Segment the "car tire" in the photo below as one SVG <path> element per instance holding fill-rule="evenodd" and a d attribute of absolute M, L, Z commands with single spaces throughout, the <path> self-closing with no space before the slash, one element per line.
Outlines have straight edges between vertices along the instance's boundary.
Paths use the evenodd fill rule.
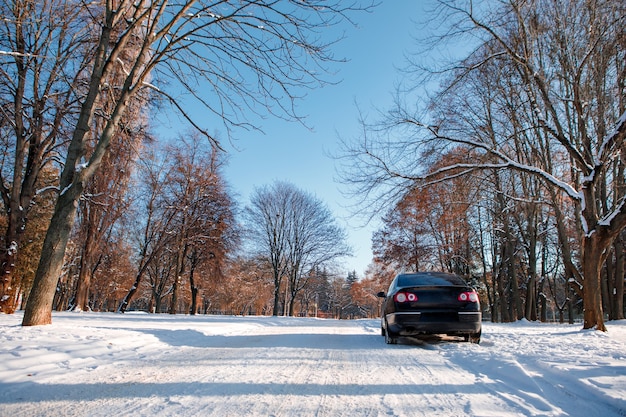
<path fill-rule="evenodd" d="M 388 330 L 388 325 L 387 327 L 386 325 L 387 329 L 383 329 L 386 344 L 397 344 L 397 335 L 396 335 Z"/>
<path fill-rule="evenodd" d="M 481 336 L 481 332 L 479 330 L 479 332 L 471 334 L 465 336 L 465 341 L 467 341 L 471 343 L 478 344 L 480 343 Z"/>

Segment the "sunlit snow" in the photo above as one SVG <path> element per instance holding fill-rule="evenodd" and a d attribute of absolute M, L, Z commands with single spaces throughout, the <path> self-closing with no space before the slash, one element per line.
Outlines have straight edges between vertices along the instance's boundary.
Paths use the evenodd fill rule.
<path fill-rule="evenodd" d="M 339 320 L 304 318 L 156 315 L 137 313 L 53 313 L 53 325 L 22 328 L 20 312 L 13 315 L 0 315 L 0 416 L 9 416 L 315 416 L 564 416 L 609 417 L 626 415 L 626 322 L 608 322 L 608 333 L 582 329 L 581 324 L 566 325 L 520 322 L 512 324 L 484 323 L 482 343 L 478 346 L 451 338 L 401 339 L 399 345 L 385 345 L 377 320 Z"/>

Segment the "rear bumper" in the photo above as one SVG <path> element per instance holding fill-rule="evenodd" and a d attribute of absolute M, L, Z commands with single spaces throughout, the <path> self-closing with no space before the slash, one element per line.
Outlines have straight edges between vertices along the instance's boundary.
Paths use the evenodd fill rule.
<path fill-rule="evenodd" d="M 424 334 L 474 334 L 481 332 L 481 324 L 482 316 L 481 312 L 445 312 L 437 313 L 405 312 L 398 312 L 385 315 L 387 331 L 397 335 L 406 336 Z"/>

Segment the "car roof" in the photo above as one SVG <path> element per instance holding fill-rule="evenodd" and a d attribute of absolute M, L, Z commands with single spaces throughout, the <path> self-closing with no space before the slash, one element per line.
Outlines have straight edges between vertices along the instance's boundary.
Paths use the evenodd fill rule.
<path fill-rule="evenodd" d="M 420 272 L 418 273 L 406 273 L 398 274 L 395 279 L 397 287 L 430 286 L 467 286 L 467 283 L 459 276 L 454 274 L 439 272 Z"/>

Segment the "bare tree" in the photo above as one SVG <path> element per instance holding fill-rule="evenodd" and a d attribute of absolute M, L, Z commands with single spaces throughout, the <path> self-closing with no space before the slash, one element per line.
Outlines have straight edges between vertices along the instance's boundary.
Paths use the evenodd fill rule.
<path fill-rule="evenodd" d="M 228 194 L 221 172 L 223 157 L 215 148 L 210 149 L 200 136 L 192 133 L 188 136 L 181 136 L 158 157 L 144 160 L 138 179 L 139 189 L 143 191 L 137 195 L 136 202 L 144 207 L 139 216 L 145 223 L 135 231 L 137 246 L 137 272 L 135 281 L 117 311 L 124 312 L 141 283 L 145 272 L 149 275 L 155 303 L 159 304 L 166 296 L 170 296 L 169 313 L 177 313 L 186 277 L 189 281 L 191 298 L 183 302 L 191 302 L 193 312 L 197 306 L 198 290 L 207 281 L 197 271 L 212 277 L 221 276 L 228 253 L 236 246 L 237 235 L 234 229 L 234 205 Z"/>
<path fill-rule="evenodd" d="M 289 301 L 285 295 L 284 305 L 289 307 L 288 313 L 292 315 L 295 298 L 305 285 L 309 272 L 350 254 L 350 249 L 345 242 L 345 231 L 337 226 L 328 208 L 321 202 L 312 196 L 298 189 L 290 183 L 277 182 L 272 185 L 256 189 L 251 198 L 251 203 L 245 212 L 249 240 L 255 252 L 267 259 L 272 269 L 274 284 L 274 315 L 278 315 L 283 278 L 287 278 L 285 293 L 290 295 Z"/>
<path fill-rule="evenodd" d="M 287 242 L 288 250 L 287 254 L 288 260 L 287 264 L 289 300 L 288 305 L 288 313 L 291 317 L 294 312 L 294 305 L 298 295 L 306 285 L 310 272 L 326 266 L 343 257 L 351 255 L 351 249 L 346 242 L 347 236 L 345 230 L 338 226 L 327 206 L 310 194 L 303 192 L 294 192 L 289 210 L 283 214 L 287 219 L 288 227 Z"/>
<path fill-rule="evenodd" d="M 273 316 L 279 315 L 281 282 L 288 272 L 288 229 L 286 212 L 290 209 L 290 196 L 293 191 L 292 187 L 282 183 L 278 183 L 271 187 L 265 187 L 256 190 L 251 197 L 250 205 L 245 210 L 247 229 L 247 238 L 254 248 L 254 252 L 265 259 L 270 266 L 273 275 L 274 291 Z"/>
<path fill-rule="evenodd" d="M 16 307 L 18 283 L 12 273 L 18 260 L 32 207 L 40 201 L 44 192 L 52 192 L 57 186 L 53 183 L 39 181 L 42 170 L 58 170 L 55 162 L 66 138 L 69 127 L 75 120 L 78 108 L 77 99 L 82 90 L 83 71 L 92 57 L 88 47 L 91 36 L 85 25 L 86 17 L 84 10 L 73 1 L 57 0 L 28 1 L 24 0 L 7 0 L 0 3 L 0 134 L 0 194 L 3 204 L 3 213 L 7 220 L 3 233 L 0 248 L 0 312 L 12 313 Z"/>
<path fill-rule="evenodd" d="M 139 289 L 144 277 L 150 266 L 160 255 L 167 245 L 170 238 L 168 232 L 175 212 L 166 215 L 161 207 L 159 199 L 162 194 L 162 190 L 166 169 L 164 161 L 157 161 L 153 154 L 149 158 L 145 154 L 139 165 L 138 176 L 142 179 L 136 188 L 136 201 L 140 208 L 135 209 L 134 213 L 142 220 L 134 229 L 131 235 L 135 236 L 131 244 L 136 248 L 135 274 L 133 284 L 120 303 L 117 311 L 124 314 L 134 296 Z"/>
<path fill-rule="evenodd" d="M 88 309 L 92 280 L 104 259 L 106 248 L 110 246 L 116 224 L 120 223 L 130 204 L 127 197 L 128 187 L 137 157 L 141 154 L 143 144 L 150 140 L 146 127 L 146 95 L 138 95 L 133 98 L 120 122 L 116 133 L 111 139 L 108 152 L 102 158 L 101 167 L 86 183 L 82 198 L 79 200 L 77 232 L 71 239 L 77 239 L 76 245 L 79 249 L 79 264 L 75 302 L 72 308 L 78 311 Z M 93 118 L 87 146 L 87 153 L 91 152 L 91 148 L 103 130 L 106 123 L 106 118 Z M 99 100 L 98 107 L 106 114 L 111 113 L 111 107 L 115 105 L 115 94 L 102 94 Z M 104 83 L 110 85 L 119 85 L 126 75 L 123 68 L 117 68 Z M 136 56 L 131 43 L 127 50 L 120 55 L 122 61 L 130 61 Z"/>
<path fill-rule="evenodd" d="M 227 126 L 252 126 L 246 121 L 244 109 L 262 109 L 292 119 L 299 119 L 294 106 L 302 87 L 319 85 L 324 62 L 333 61 L 329 48 L 333 40 L 325 42 L 318 32 L 344 20 L 350 12 L 361 8 L 357 3 L 329 0 L 276 2 L 272 1 L 225 1 L 209 2 L 203 0 L 176 2 L 139 0 L 107 0 L 102 3 L 79 3 L 87 8 L 92 20 L 86 27 L 99 35 L 85 94 L 81 96 L 81 110 L 75 125 L 60 179 L 60 192 L 22 323 L 27 326 L 51 323 L 51 306 L 78 200 L 87 182 L 99 168 L 103 158 L 132 100 L 146 89 L 167 100 L 195 127 L 204 132 L 203 128 L 193 120 L 176 98 L 182 87 L 208 111 L 223 119 Z M 92 119 L 100 117 L 106 119 L 104 126 L 91 152 L 87 135 Z M 96 105 L 104 93 L 110 94 L 113 105 L 106 115 Z M 126 76 L 118 85 L 111 86 L 104 83 L 120 67 Z M 165 87 L 159 88 L 161 80 L 178 89 L 168 94 Z M 132 56 L 124 55 L 129 48 L 137 52 Z"/>
<path fill-rule="evenodd" d="M 137 132 L 133 132 L 129 130 L 116 135 L 113 141 L 111 150 L 103 159 L 102 165 L 103 169 L 94 175 L 86 186 L 84 194 L 79 203 L 79 217 L 77 222 L 76 233 L 73 238 L 79 251 L 80 264 L 75 301 L 73 309 L 77 311 L 84 311 L 89 309 L 89 303 L 92 280 L 105 259 L 107 249 L 115 239 L 116 226 L 118 226 L 129 209 L 131 202 L 127 195 L 130 179 L 134 169 L 134 163 L 141 146 L 143 135 Z"/>
<path fill-rule="evenodd" d="M 353 303 L 353 302 L 350 290 L 350 286 L 346 279 L 341 277 L 335 277 L 330 280 L 328 291 L 328 299 L 329 309 L 333 317 L 339 319 L 346 318 L 346 312 Z"/>
<path fill-rule="evenodd" d="M 385 142 L 381 135 L 378 142 L 367 137 L 359 146 L 349 146 L 348 150 L 354 169 L 344 172 L 344 177 L 355 186 L 355 193 L 375 201 L 378 192 L 389 192 L 378 185 L 395 185 L 397 190 L 409 186 L 426 186 L 434 179 L 440 181 L 442 176 L 454 177 L 483 170 L 514 170 L 538 176 L 546 188 L 569 199 L 579 215 L 573 221 L 579 232 L 581 244 L 580 269 L 577 273 L 574 262 L 568 265 L 569 279 L 583 286 L 584 328 L 604 329 L 600 272 L 613 241 L 626 226 L 626 205 L 622 194 L 602 194 L 602 190 L 615 190 L 613 168 L 618 163 L 626 136 L 626 114 L 623 65 L 625 52 L 623 30 L 626 19 L 626 8 L 622 2 L 606 1 L 588 2 L 573 0 L 554 2 L 541 0 L 500 2 L 493 8 L 474 7 L 473 1 L 442 0 L 438 10 L 448 23 L 446 35 L 438 40 L 475 33 L 480 42 L 464 59 L 455 60 L 446 72 L 445 87 L 431 103 L 429 117 L 400 103 L 387 120 L 393 131 Z M 471 163 L 446 166 L 433 173 L 424 172 L 417 158 L 426 146 L 447 147 L 460 145 L 483 157 Z M 477 92 L 469 88 L 487 76 L 492 88 L 480 90 L 489 105 L 473 103 L 462 112 L 444 104 L 464 94 L 475 97 Z M 502 98 L 513 94 L 521 100 L 514 109 L 494 106 L 509 101 Z M 424 67 L 416 59 L 413 70 L 431 76 L 436 73 L 423 71 Z M 514 140 L 526 134 L 529 140 L 521 150 Z M 496 125 L 490 112 L 496 112 L 503 123 Z M 541 160 L 525 158 L 525 154 L 542 156 Z M 560 161 L 561 165 L 550 165 L 551 161 Z M 392 140 L 398 137 L 405 138 L 401 142 Z M 517 114 L 516 120 L 506 115 Z M 479 115 L 477 109 L 486 109 Z"/>
<path fill-rule="evenodd" d="M 382 218 L 383 227 L 374 233 L 372 239 L 372 248 L 374 256 L 378 262 L 400 269 L 408 268 L 410 270 L 418 272 L 431 263 L 432 241 L 428 233 L 426 219 L 429 209 L 429 192 L 421 193 L 409 191 L 405 196 L 394 205 Z"/>
<path fill-rule="evenodd" d="M 176 267 L 169 313 L 173 314 L 177 312 L 178 290 L 182 283 L 181 280 L 186 273 L 189 279 L 192 305 L 196 304 L 197 288 L 193 273 L 201 263 L 213 270 L 213 275 L 221 274 L 227 254 L 235 247 L 234 218 L 234 205 L 227 191 L 221 175 L 222 159 L 216 148 L 206 150 L 198 135 L 181 138 L 175 147 L 169 148 L 168 153 L 171 166 L 163 188 L 165 199 L 166 213 L 174 211 L 172 226 L 168 233 L 173 236 L 171 250 L 175 258 Z"/>

